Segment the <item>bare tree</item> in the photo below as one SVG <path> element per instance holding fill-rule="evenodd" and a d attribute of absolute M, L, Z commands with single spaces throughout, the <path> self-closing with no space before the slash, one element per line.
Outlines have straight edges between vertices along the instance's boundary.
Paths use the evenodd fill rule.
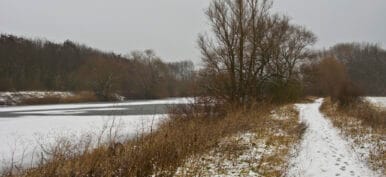
<path fill-rule="evenodd" d="M 312 33 L 301 27 L 289 24 L 289 17 L 273 14 L 269 11 L 272 7 L 272 1 L 268 0 L 214 0 L 207 9 L 206 14 L 212 26 L 212 38 L 200 34 L 198 43 L 202 53 L 205 66 L 203 74 L 211 80 L 206 86 L 209 91 L 214 95 L 235 103 L 244 103 L 250 100 L 261 97 L 263 93 L 263 88 L 269 83 L 276 82 L 279 80 L 285 83 L 293 77 L 295 69 L 299 60 L 306 58 L 309 54 L 307 47 L 317 41 Z"/>

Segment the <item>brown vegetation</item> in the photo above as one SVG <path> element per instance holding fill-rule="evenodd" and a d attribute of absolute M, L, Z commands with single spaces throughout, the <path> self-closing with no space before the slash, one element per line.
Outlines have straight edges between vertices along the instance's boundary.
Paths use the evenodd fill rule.
<path fill-rule="evenodd" d="M 381 48 L 379 45 L 366 43 L 345 43 L 343 44 L 338 44 L 331 48 L 327 53 L 334 55 L 337 59 L 345 64 L 347 68 L 347 72 L 352 81 L 358 85 L 363 91 L 365 95 L 370 95 L 379 96 L 383 95 L 386 96 L 386 50 Z"/>
<path fill-rule="evenodd" d="M 370 164 L 370 165 L 374 170 L 378 170 L 385 175 L 386 170 L 386 151 L 385 146 L 384 137 L 386 133 L 386 110 L 382 108 L 377 108 L 373 105 L 368 102 L 362 100 L 349 105 L 349 106 L 343 108 L 332 102 L 331 99 L 325 99 L 325 100 L 320 109 L 324 113 L 332 120 L 333 124 L 341 130 L 348 137 L 353 141 L 355 145 L 353 150 L 360 149 L 356 152 L 362 155 L 366 155 L 366 153 L 362 154 L 364 150 L 368 151 L 369 157 L 364 156 Z M 369 148 L 369 144 L 371 145 Z"/>
<path fill-rule="evenodd" d="M 49 96 L 30 98 L 21 99 L 19 105 L 33 105 L 50 104 L 69 103 L 75 103 L 90 102 L 94 102 L 98 101 L 98 99 L 93 92 L 81 91 L 82 92 L 77 92 L 72 95 L 68 96 L 58 96 L 60 95 L 54 96 Z"/>
<path fill-rule="evenodd" d="M 303 71 L 303 80 L 306 90 L 307 94 L 313 94 L 321 96 L 330 96 L 333 102 L 338 102 L 342 106 L 347 106 L 351 103 L 358 101 L 362 93 L 358 87 L 351 81 L 347 72 L 346 67 L 342 62 L 338 61 L 335 57 L 327 56 L 317 63 L 313 63 L 308 65 L 304 65 L 302 69 Z"/>
<path fill-rule="evenodd" d="M 378 108 L 373 105 L 367 101 L 363 100 L 354 103 L 349 105 L 349 106 L 341 108 L 337 108 L 335 111 L 340 114 L 344 114 L 351 117 L 355 118 L 361 121 L 363 125 L 371 127 L 374 129 L 385 130 L 386 126 L 386 111 L 382 108 Z M 328 107 L 329 108 L 333 109 L 334 105 L 330 103 L 327 99 L 321 109 L 325 111 Z"/>

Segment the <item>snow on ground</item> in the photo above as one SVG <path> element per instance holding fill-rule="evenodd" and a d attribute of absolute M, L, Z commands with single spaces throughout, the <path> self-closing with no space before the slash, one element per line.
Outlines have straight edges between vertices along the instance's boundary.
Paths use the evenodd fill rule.
<path fill-rule="evenodd" d="M 254 176 L 278 176 L 286 171 L 288 165 L 287 160 L 289 157 L 289 152 L 298 141 L 299 134 L 293 130 L 300 125 L 296 111 L 292 105 L 286 105 L 271 111 L 271 116 L 260 119 L 260 124 L 253 130 L 245 132 L 240 132 L 220 139 L 216 146 L 211 149 L 207 152 L 202 153 L 198 153 L 186 159 L 183 164 L 177 170 L 175 176 L 201 176 L 230 177 L 243 176 L 247 177 Z"/>
<path fill-rule="evenodd" d="M 386 97 L 367 97 L 367 101 L 368 99 L 371 103 L 382 106 L 382 107 L 386 107 Z"/>
<path fill-rule="evenodd" d="M 0 92 L 0 105 L 15 105 L 19 103 L 24 99 L 35 98 L 43 98 L 48 96 L 61 97 L 66 97 L 73 96 L 73 93 L 69 92 L 53 92 L 35 91 L 23 91 L 19 92 Z"/>
<path fill-rule="evenodd" d="M 46 105 L 42 106 L 20 106 L 4 107 L 0 108 L 0 112 L 21 111 L 27 116 L 13 117 L 0 117 L 0 170 L 9 166 L 12 159 L 16 165 L 30 165 L 32 161 L 36 161 L 36 157 L 40 155 L 41 150 L 40 145 L 47 145 L 54 144 L 60 138 L 68 138 L 74 142 L 78 141 L 83 137 L 88 135 L 99 136 L 101 132 L 110 126 L 114 122 L 114 126 L 121 135 L 119 138 L 128 138 L 139 133 L 148 131 L 150 127 L 155 128 L 158 123 L 168 117 L 164 114 L 146 115 L 122 115 L 116 116 L 112 115 L 106 116 L 85 116 L 75 115 L 79 113 L 92 110 L 104 111 L 117 110 L 121 110 L 124 108 L 116 108 L 117 105 L 133 106 L 142 105 L 181 104 L 190 103 L 193 99 L 180 98 L 175 99 L 169 99 L 131 102 L 113 103 L 89 104 Z M 35 114 L 39 112 L 39 116 L 28 115 L 28 110 Z M 128 106 L 127 109 L 134 109 Z"/>
<path fill-rule="evenodd" d="M 212 176 L 216 177 L 227 176 L 259 176 L 257 172 L 260 165 L 259 163 L 263 157 L 263 155 L 267 155 L 272 153 L 272 149 L 266 145 L 266 140 L 261 138 L 255 133 L 241 133 L 239 134 L 225 138 L 219 143 L 218 147 L 212 150 L 207 154 L 194 157 L 187 159 L 184 166 L 177 169 L 175 176 Z M 227 153 L 224 149 L 232 149 L 232 152 Z"/>
<path fill-rule="evenodd" d="M 326 118 L 320 113 L 319 108 L 322 102 L 322 99 L 318 99 L 315 103 L 309 104 L 299 104 L 298 107 L 300 111 L 300 115 L 301 121 L 304 121 L 308 126 L 298 150 L 299 150 L 297 156 L 291 159 L 289 172 L 287 176 L 294 177 L 304 176 L 305 177 L 331 177 L 338 176 L 347 177 L 363 177 L 368 176 L 374 177 L 381 176 L 371 170 L 365 164 L 352 149 L 349 143 L 342 138 L 338 132 Z"/>

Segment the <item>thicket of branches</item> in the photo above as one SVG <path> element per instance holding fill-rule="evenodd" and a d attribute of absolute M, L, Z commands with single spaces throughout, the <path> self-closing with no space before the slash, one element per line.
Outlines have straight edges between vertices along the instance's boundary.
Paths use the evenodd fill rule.
<path fill-rule="evenodd" d="M 0 40 L 0 91 L 43 90 L 78 91 L 94 91 L 97 97 L 102 100 L 109 100 L 116 93 L 120 94 L 129 98 L 156 98 L 176 96 L 186 96 L 192 94 L 192 87 L 195 75 L 193 63 L 189 61 L 185 61 L 169 63 L 163 62 L 153 51 L 149 50 L 142 52 L 135 52 L 124 57 L 113 53 L 106 53 L 69 41 L 59 44 L 43 40 L 32 40 L 10 35 L 1 35 Z"/>
<path fill-rule="evenodd" d="M 371 44 L 348 43 L 346 44 L 338 44 L 326 51 L 320 52 L 310 61 L 302 65 L 302 81 L 305 94 L 323 96 L 331 96 L 333 100 L 344 94 L 349 97 L 364 95 L 370 95 L 379 96 L 386 95 L 386 51 L 378 46 Z"/>
<path fill-rule="evenodd" d="M 345 106 L 358 100 L 361 95 L 363 94 L 360 88 L 351 80 L 346 67 L 344 63 L 338 60 L 333 56 L 326 56 L 322 58 L 322 59 L 312 63 L 307 64 L 302 67 L 303 77 L 303 85 L 305 93 L 308 94 L 322 96 L 330 96 L 333 102 L 337 102 L 341 105 Z"/>
<path fill-rule="evenodd" d="M 301 93 L 301 88 L 299 85 L 298 68 L 299 62 L 309 57 L 311 53 L 308 47 L 316 41 L 316 37 L 312 33 L 303 27 L 291 24 L 288 17 L 271 13 L 272 1 L 268 0 L 214 0 L 207 9 L 206 14 L 210 22 L 212 29 L 210 37 L 204 35 L 200 36 L 198 42 L 202 53 L 205 66 L 201 73 L 203 77 L 207 81 L 205 85 L 207 91 L 212 95 L 228 101 L 234 103 L 242 104 L 268 97 L 279 100 L 293 99 Z"/>
<path fill-rule="evenodd" d="M 379 46 L 374 44 L 362 43 L 348 43 L 344 44 L 339 44 L 331 48 L 328 52 L 335 56 L 339 60 L 343 62 L 346 65 L 348 74 L 351 80 L 359 86 L 363 91 L 367 95 L 372 95 L 377 96 L 386 95 L 386 51 Z"/>

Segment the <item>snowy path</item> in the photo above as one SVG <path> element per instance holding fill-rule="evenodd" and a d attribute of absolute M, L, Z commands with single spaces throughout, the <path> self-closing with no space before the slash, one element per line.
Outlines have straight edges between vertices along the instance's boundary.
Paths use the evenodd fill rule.
<path fill-rule="evenodd" d="M 292 158 L 288 176 L 292 177 L 296 177 L 300 176 L 305 177 L 333 177 L 337 176 L 342 177 L 375 177 L 379 176 L 369 169 L 363 162 L 358 159 L 356 154 L 351 149 L 347 141 L 343 139 L 329 121 L 323 117 L 319 110 L 319 108 L 322 102 L 322 99 L 318 99 L 315 103 L 309 104 L 299 104 L 298 106 L 300 113 L 300 119 L 308 125 L 308 128 L 305 133 L 299 148 L 300 148 L 297 157 Z"/>

